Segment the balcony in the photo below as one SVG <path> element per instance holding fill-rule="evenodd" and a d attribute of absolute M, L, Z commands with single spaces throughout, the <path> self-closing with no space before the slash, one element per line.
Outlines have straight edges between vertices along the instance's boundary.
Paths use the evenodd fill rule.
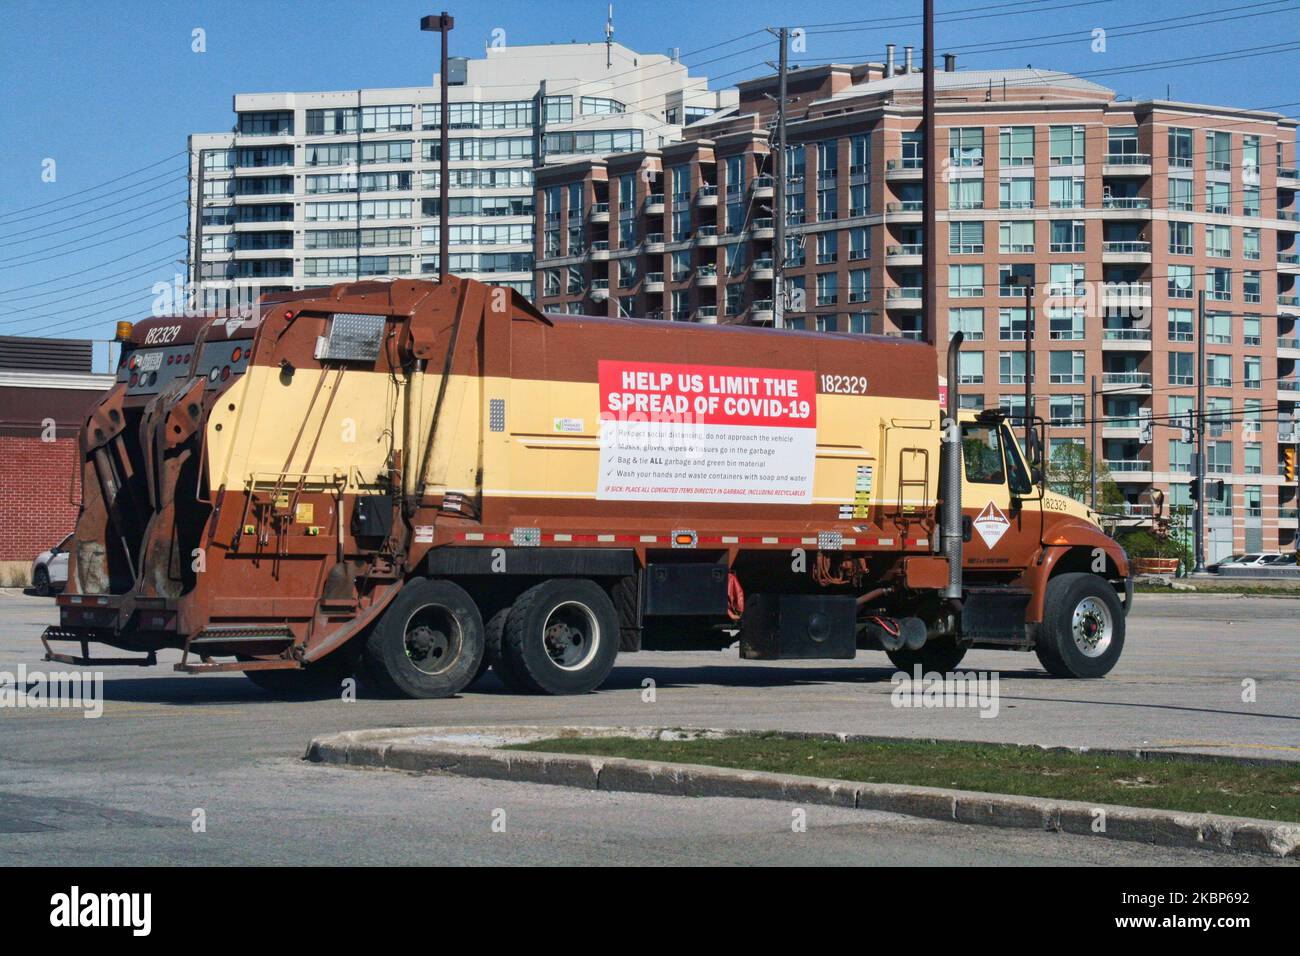
<path fill-rule="evenodd" d="M 1278 272 L 1295 275 L 1300 275 L 1300 254 L 1294 253 L 1286 253 L 1279 252 L 1277 256 Z"/>
<path fill-rule="evenodd" d="M 609 223 L 610 208 L 608 202 L 601 203 L 595 203 L 590 207 L 589 220 L 593 223 Z"/>
<path fill-rule="evenodd" d="M 1152 285 L 1148 282 L 1116 283 L 1104 283 L 1102 299 L 1104 306 L 1130 309 L 1147 308 L 1152 305 Z"/>
<path fill-rule="evenodd" d="M 717 270 L 715 265 L 700 265 L 696 271 L 696 285 L 706 287 L 716 287 L 717 283 Z"/>
<path fill-rule="evenodd" d="M 1102 377 L 1103 389 L 1110 391 L 1132 391 L 1151 390 L 1152 378 L 1150 373 L 1135 371 L 1126 371 L 1124 372 L 1103 372 Z"/>
<path fill-rule="evenodd" d="M 886 249 L 886 265 L 907 266 L 911 265 L 916 266 L 921 266 L 922 244 L 915 244 L 889 245 Z"/>
<path fill-rule="evenodd" d="M 716 185 L 711 185 L 707 184 L 700 187 L 696 195 L 696 204 L 702 207 L 716 207 L 718 202 L 718 189 Z"/>
<path fill-rule="evenodd" d="M 590 247 L 589 256 L 592 261 L 608 261 L 610 256 L 610 249 L 609 242 L 604 240 L 591 242 Z"/>
<path fill-rule="evenodd" d="M 772 323 L 774 320 L 774 305 L 772 299 L 760 299 L 753 302 L 750 309 L 750 320 L 754 323 Z"/>
<path fill-rule="evenodd" d="M 886 165 L 886 179 L 893 181 L 920 181 L 923 170 L 923 160 L 918 157 L 907 157 L 909 158 L 889 159 Z"/>
<path fill-rule="evenodd" d="M 1103 263 L 1128 264 L 1142 264 L 1151 262 L 1151 245 L 1150 241 L 1128 240 L 1126 241 L 1109 241 L 1103 242 Z"/>
<path fill-rule="evenodd" d="M 1281 228 L 1285 228 L 1293 230 L 1300 230 L 1300 212 L 1280 209 L 1277 212 L 1277 218 L 1281 224 Z"/>
<path fill-rule="evenodd" d="M 1114 476 L 1122 475 L 1126 477 L 1116 480 L 1130 480 L 1139 479 L 1144 475 L 1146 480 L 1150 480 L 1152 469 L 1152 463 L 1148 461 L 1128 459 L 1105 459 L 1104 464 L 1107 470 Z"/>
<path fill-rule="evenodd" d="M 771 199 L 774 193 L 774 181 L 772 176 L 765 174 L 755 178 L 752 184 L 752 189 L 754 198 L 759 199 Z"/>
<path fill-rule="evenodd" d="M 1102 175 L 1125 175 L 1129 176 L 1146 175 L 1152 175 L 1152 163 L 1150 154 L 1138 153 L 1108 153 L 1103 157 Z"/>
<path fill-rule="evenodd" d="M 886 290 L 886 307 L 893 309 L 905 309 L 914 311 L 922 306 L 922 287 L 896 287 Z"/>
<path fill-rule="evenodd" d="M 645 236 L 644 241 L 644 251 L 648 254 L 662 254 L 665 250 L 665 238 L 663 233 L 650 233 Z"/>
<path fill-rule="evenodd" d="M 1151 347 L 1152 335 L 1150 329 L 1123 327 L 1115 327 L 1103 329 L 1103 350 L 1132 351 L 1148 351 Z"/>
<path fill-rule="evenodd" d="M 1295 360 L 1300 358 L 1300 338 L 1292 337 L 1287 338 L 1279 338 L 1277 342 L 1278 357 Z"/>
<path fill-rule="evenodd" d="M 774 222 L 771 217 L 760 217 L 752 220 L 751 225 L 751 234 L 754 239 L 759 240 L 769 240 L 773 238 L 775 233 Z"/>
<path fill-rule="evenodd" d="M 1300 401 L 1300 378 L 1278 378 L 1277 385 L 1278 399 L 1284 401 Z"/>
<path fill-rule="evenodd" d="M 696 245 L 702 247 L 717 247 L 719 239 L 719 234 L 716 226 L 710 225 L 698 228 L 695 232 L 694 237 Z"/>
<path fill-rule="evenodd" d="M 1108 209 L 1151 209 L 1151 199 L 1144 197 L 1124 197 L 1106 196 L 1103 200 L 1103 208 Z"/>
<path fill-rule="evenodd" d="M 891 201 L 886 203 L 886 211 L 891 221 L 910 222 L 921 222 L 923 210 L 923 203 L 917 199 L 908 201 Z"/>
<path fill-rule="evenodd" d="M 700 306 L 695 311 L 694 316 L 694 321 L 703 324 L 717 324 L 718 318 L 718 310 L 716 306 Z"/>
<path fill-rule="evenodd" d="M 665 208 L 665 197 L 663 193 L 652 193 L 647 196 L 645 201 L 644 212 L 648 215 L 663 215 Z"/>
<path fill-rule="evenodd" d="M 664 289 L 664 272 L 649 272 L 645 274 L 643 282 L 643 291 L 647 293 L 662 293 Z"/>
<path fill-rule="evenodd" d="M 609 295 L 609 286 L 608 279 L 593 279 L 590 284 L 589 290 L 588 294 L 593 301 L 604 301 L 608 299 Z"/>
<path fill-rule="evenodd" d="M 1279 309 L 1291 315 L 1300 315 L 1300 296 L 1293 294 L 1288 295 L 1278 295 L 1277 300 Z"/>
<path fill-rule="evenodd" d="M 754 259 L 750 271 L 750 278 L 756 280 L 771 280 L 774 275 L 774 262 L 772 258 L 768 257 Z"/>

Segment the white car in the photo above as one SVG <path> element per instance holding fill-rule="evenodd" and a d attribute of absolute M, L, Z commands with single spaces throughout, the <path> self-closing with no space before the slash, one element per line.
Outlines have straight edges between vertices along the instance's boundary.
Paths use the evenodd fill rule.
<path fill-rule="evenodd" d="M 68 547 L 72 534 L 70 533 L 55 546 L 39 554 L 34 560 L 31 575 L 32 587 L 36 594 L 46 596 L 51 595 L 66 585 L 68 573 Z"/>

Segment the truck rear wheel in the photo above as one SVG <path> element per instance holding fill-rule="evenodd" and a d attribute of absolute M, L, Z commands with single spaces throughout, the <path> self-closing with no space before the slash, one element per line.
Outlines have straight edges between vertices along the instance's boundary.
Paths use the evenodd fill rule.
<path fill-rule="evenodd" d="M 503 634 L 501 656 L 503 680 L 516 679 L 522 688 L 532 692 L 558 695 L 587 693 L 599 687 L 612 669 L 619 645 L 619 623 L 613 603 L 604 590 L 593 581 L 581 579 L 552 579 L 530 588 L 517 599 L 508 616 Z"/>
<path fill-rule="evenodd" d="M 1044 617 L 1036 642 L 1035 651 L 1042 666 L 1053 676 L 1084 679 L 1102 677 L 1112 669 L 1122 652 L 1125 634 L 1125 617 L 1123 607 L 1109 582 L 1091 573 L 1066 573 L 1051 579 L 1048 584 L 1044 604 Z"/>
<path fill-rule="evenodd" d="M 963 658 L 967 648 L 957 643 L 955 639 L 949 636 L 942 636 L 928 640 L 920 649 L 912 650 L 905 647 L 897 650 L 885 652 L 895 667 L 910 674 L 914 671 L 916 665 L 920 665 L 924 673 L 936 672 L 947 673 L 955 669 Z"/>
<path fill-rule="evenodd" d="M 504 634 L 512 607 L 508 606 L 497 611 L 487 622 L 485 626 L 486 645 L 484 659 L 508 690 L 514 693 L 532 693 L 536 692 L 532 686 L 520 679 L 503 654 Z"/>
<path fill-rule="evenodd" d="M 482 659 L 485 643 L 483 621 L 474 600 L 460 587 L 450 581 L 422 579 L 408 581 L 385 611 L 367 640 L 364 653 L 368 670 L 383 691 L 413 698 L 442 698 L 456 695 L 474 679 Z"/>

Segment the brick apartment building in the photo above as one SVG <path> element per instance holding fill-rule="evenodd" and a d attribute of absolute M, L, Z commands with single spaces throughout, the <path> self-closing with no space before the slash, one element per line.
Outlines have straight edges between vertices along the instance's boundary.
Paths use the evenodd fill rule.
<path fill-rule="evenodd" d="M 1194 408 L 1198 292 L 1207 292 L 1206 353 L 1209 476 L 1224 479 L 1228 493 L 1206 513 L 1209 558 L 1244 549 L 1289 549 L 1296 544 L 1296 486 L 1280 477 L 1300 395 L 1297 231 L 1296 121 L 1267 111 L 1161 101 L 1127 101 L 1103 86 L 1063 73 L 1029 69 L 957 71 L 951 57 L 937 79 L 937 329 L 922 327 L 922 180 L 928 164 L 921 136 L 921 74 L 888 62 L 797 68 L 788 76 L 786 246 L 787 327 L 908 336 L 943 342 L 958 328 L 967 339 L 958 384 L 963 404 L 1023 410 L 1025 304 L 1015 275 L 1032 280 L 1034 325 L 1035 412 L 1049 420 L 1049 453 L 1068 442 L 1089 444 L 1094 401 L 1097 416 L 1096 449 L 1136 521 L 1150 515 L 1152 489 L 1165 491 L 1167 505 L 1186 505 L 1193 448 L 1169 422 Z M 686 127 L 683 140 L 658 148 L 536 169 L 538 304 L 550 311 L 702 322 L 773 323 L 773 163 L 775 76 L 739 84 L 739 106 Z"/>
<path fill-rule="evenodd" d="M 54 545 L 73 529 L 79 508 L 78 433 L 90 405 L 112 384 L 113 376 L 92 371 L 108 360 L 95 354 L 99 343 L 81 340 L 60 340 L 0 336 L 0 580 L 25 582 L 34 555 Z"/>

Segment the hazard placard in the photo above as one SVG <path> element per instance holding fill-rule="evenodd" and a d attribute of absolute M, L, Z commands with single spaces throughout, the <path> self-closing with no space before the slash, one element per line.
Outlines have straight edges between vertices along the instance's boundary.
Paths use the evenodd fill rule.
<path fill-rule="evenodd" d="M 992 550 L 1010 526 L 1010 522 L 996 505 L 991 500 L 985 507 L 978 517 L 974 519 L 973 526 L 989 549 Z"/>

